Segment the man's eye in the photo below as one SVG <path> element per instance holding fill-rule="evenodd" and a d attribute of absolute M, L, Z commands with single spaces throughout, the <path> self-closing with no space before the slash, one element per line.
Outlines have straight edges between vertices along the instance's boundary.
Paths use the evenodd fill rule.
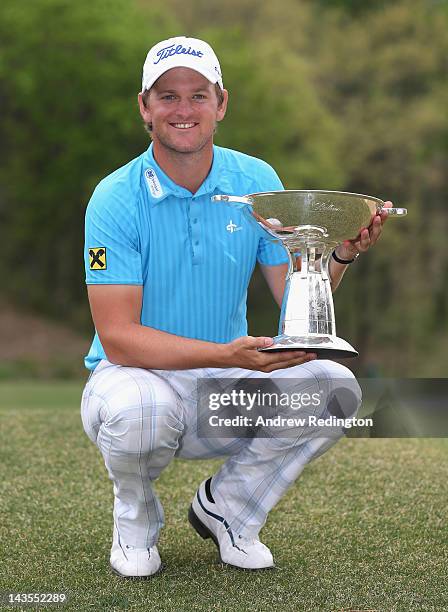
<path fill-rule="evenodd" d="M 162 100 L 174 100 L 175 98 L 175 96 L 171 94 L 167 94 L 167 95 L 162 96 Z"/>
<path fill-rule="evenodd" d="M 192 97 L 194 97 L 194 99 L 206 99 L 206 96 L 202 94 L 196 94 Z"/>

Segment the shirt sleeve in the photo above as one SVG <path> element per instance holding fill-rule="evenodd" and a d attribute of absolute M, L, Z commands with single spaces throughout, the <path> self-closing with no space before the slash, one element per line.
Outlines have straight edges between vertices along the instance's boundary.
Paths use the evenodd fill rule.
<path fill-rule="evenodd" d="M 260 265 L 272 265 L 270 266 L 287 264 L 289 260 L 285 247 L 278 241 L 274 242 L 274 238 L 272 238 L 272 242 L 269 238 L 262 238 L 260 240 L 257 255 L 257 260 Z"/>
<path fill-rule="evenodd" d="M 257 260 L 260 265 L 279 265 L 288 263 L 288 256 L 285 247 L 278 241 L 270 237 L 266 232 L 266 236 L 261 236 L 260 239 L 257 254 Z M 274 191 L 280 191 L 284 190 L 283 184 L 274 169 L 267 164 L 264 164 L 265 171 L 262 176 L 258 181 L 257 189 L 253 193 L 257 192 Z"/>
<path fill-rule="evenodd" d="M 84 259 L 86 275 L 86 284 L 125 284 L 142 285 L 142 268 L 137 227 L 130 203 L 110 189 L 97 188 L 92 196 L 86 211 Z"/>

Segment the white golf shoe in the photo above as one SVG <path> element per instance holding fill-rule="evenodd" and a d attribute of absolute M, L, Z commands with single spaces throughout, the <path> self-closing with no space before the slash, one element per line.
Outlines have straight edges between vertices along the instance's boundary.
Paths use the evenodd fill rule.
<path fill-rule="evenodd" d="M 114 527 L 113 545 L 111 550 L 110 563 L 112 570 L 117 574 L 123 577 L 130 578 L 146 578 L 155 574 L 161 569 L 161 560 L 156 546 L 150 548 L 142 549 L 137 548 L 125 544 L 119 536 L 117 529 Z"/>
<path fill-rule="evenodd" d="M 211 495 L 210 485 L 211 477 L 201 484 L 192 502 L 189 512 L 189 522 L 203 539 L 211 538 L 219 549 L 221 562 L 243 569 L 262 569 L 274 567 L 273 557 L 269 549 L 256 538 L 248 539 L 234 533 Z"/>

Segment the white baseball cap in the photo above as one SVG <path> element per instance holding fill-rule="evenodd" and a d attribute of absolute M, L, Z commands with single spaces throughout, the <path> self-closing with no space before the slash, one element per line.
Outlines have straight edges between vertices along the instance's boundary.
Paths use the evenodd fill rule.
<path fill-rule="evenodd" d="M 181 36 L 162 41 L 153 46 L 148 53 L 143 67 L 142 88 L 141 94 L 150 89 L 157 79 L 168 70 L 177 67 L 185 67 L 190 68 L 198 72 L 208 79 L 213 84 L 218 83 L 223 90 L 223 83 L 220 65 L 217 57 L 212 48 L 205 42 L 198 39 Z"/>

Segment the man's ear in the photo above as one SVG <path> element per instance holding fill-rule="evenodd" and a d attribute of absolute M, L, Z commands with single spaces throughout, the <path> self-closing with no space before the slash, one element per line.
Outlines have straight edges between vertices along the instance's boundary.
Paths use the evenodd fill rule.
<path fill-rule="evenodd" d="M 223 120 L 225 116 L 227 108 L 228 100 L 228 91 L 225 89 L 222 90 L 223 97 L 223 101 L 219 107 L 218 105 L 217 114 L 217 120 L 218 122 Z"/>
<path fill-rule="evenodd" d="M 147 100 L 146 107 L 143 100 L 143 96 L 140 92 L 138 95 L 138 101 L 140 113 L 144 123 L 148 124 L 151 123 L 151 112 L 149 108 L 149 104 L 148 103 L 149 99 L 147 96 Z"/>

